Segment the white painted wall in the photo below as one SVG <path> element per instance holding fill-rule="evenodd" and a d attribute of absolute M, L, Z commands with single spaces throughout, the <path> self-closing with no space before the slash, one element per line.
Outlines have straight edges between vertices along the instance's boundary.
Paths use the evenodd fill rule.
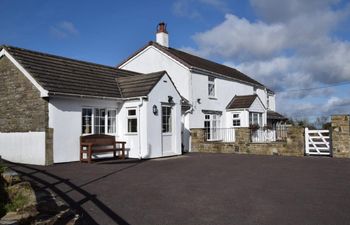
<path fill-rule="evenodd" d="M 82 121 L 82 108 L 88 107 L 95 108 L 105 108 L 118 109 L 118 101 L 104 100 L 95 99 L 77 98 L 54 97 L 49 99 L 49 127 L 54 129 L 53 136 L 53 147 L 54 163 L 57 163 L 73 161 L 78 161 L 79 159 L 80 137 L 82 133 L 82 129 L 81 125 Z"/>
<path fill-rule="evenodd" d="M 161 109 L 161 103 L 168 103 L 168 96 L 172 96 L 175 104 L 172 108 L 172 132 L 171 149 L 173 149 L 173 153 L 167 153 L 167 155 L 177 155 L 181 154 L 181 98 L 172 83 L 168 76 L 165 75 L 153 89 L 149 95 L 147 107 L 148 113 L 147 112 L 148 120 L 147 118 L 148 124 L 147 128 L 148 138 L 148 143 L 147 150 L 143 152 L 143 158 L 148 157 L 158 157 L 165 156 L 162 148 L 162 144 Z M 154 115 L 152 111 L 154 106 L 155 104 L 158 109 L 158 115 Z"/>
<path fill-rule="evenodd" d="M 39 165 L 45 165 L 45 132 L 26 132 L 20 133 L 0 133 L 0 154 L 3 159 L 13 162 L 18 163 L 32 164 Z"/>
<path fill-rule="evenodd" d="M 152 46 L 150 46 L 142 52 L 130 60 L 119 68 L 134 71 L 142 73 L 148 73 L 166 70 L 166 71 L 173 81 L 176 87 L 182 96 L 189 100 L 191 99 L 190 86 L 191 81 L 190 78 L 190 72 L 188 68 L 180 63 L 171 59 L 170 57 L 159 50 Z"/>

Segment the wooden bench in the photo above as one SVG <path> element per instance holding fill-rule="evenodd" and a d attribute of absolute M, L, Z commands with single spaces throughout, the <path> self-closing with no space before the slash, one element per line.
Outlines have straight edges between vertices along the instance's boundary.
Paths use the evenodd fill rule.
<path fill-rule="evenodd" d="M 117 151 L 122 153 L 121 156 L 122 159 L 125 159 L 125 146 L 126 142 L 120 141 L 115 141 L 115 136 L 108 135 L 102 134 L 92 134 L 94 135 L 81 136 L 80 139 L 80 161 L 82 162 L 86 162 L 91 163 L 92 159 L 92 155 L 95 153 L 98 153 L 113 152 L 113 158 L 116 158 L 116 153 Z M 87 158 L 84 158 L 84 154 L 86 154 Z"/>

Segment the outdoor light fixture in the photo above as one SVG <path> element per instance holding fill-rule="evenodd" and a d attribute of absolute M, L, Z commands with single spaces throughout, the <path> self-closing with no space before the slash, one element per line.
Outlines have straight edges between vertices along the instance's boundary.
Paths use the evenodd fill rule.
<path fill-rule="evenodd" d="M 201 104 L 201 99 L 199 97 L 197 100 L 198 105 L 199 104 Z"/>
<path fill-rule="evenodd" d="M 172 96 L 168 96 L 168 103 L 175 103 L 173 101 L 173 97 Z"/>
<path fill-rule="evenodd" d="M 153 105 L 153 113 L 154 115 L 158 115 L 158 109 L 156 105 Z"/>

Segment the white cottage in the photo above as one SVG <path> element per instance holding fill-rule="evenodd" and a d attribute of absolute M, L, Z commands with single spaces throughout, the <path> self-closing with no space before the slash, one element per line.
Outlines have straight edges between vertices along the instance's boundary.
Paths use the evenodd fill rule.
<path fill-rule="evenodd" d="M 147 74 L 133 72 L 102 65 L 41 53 L 9 46 L 1 46 L 0 51 L 0 154 L 4 159 L 15 162 L 42 165 L 74 161 L 79 161 L 79 139 L 81 135 L 98 134 L 107 134 L 114 135 L 118 141 L 126 141 L 127 156 L 133 158 L 151 158 L 181 154 L 181 105 L 185 100 L 181 97 L 169 75 L 164 71 L 159 71 Z"/>
<path fill-rule="evenodd" d="M 262 127 L 268 124 L 272 126 L 285 118 L 276 112 L 275 97 L 275 93 L 262 84 L 239 71 L 233 68 L 213 62 L 171 47 L 169 47 L 169 37 L 165 23 L 160 23 L 157 28 L 156 37 L 156 42 L 151 41 L 120 64 L 118 68 L 139 72 L 148 73 L 161 70 L 166 70 L 174 82 L 181 95 L 188 100 L 191 108 L 183 113 L 182 121 L 183 125 L 183 145 L 185 151 L 190 151 L 190 128 L 207 128 L 208 139 L 220 140 L 224 136 L 231 135 L 224 132 L 233 130 L 226 128 L 243 127 L 247 127 L 251 124 L 257 124 Z M 245 99 L 246 98 L 253 100 L 252 105 L 242 108 L 227 108 L 230 102 L 237 100 Z"/>

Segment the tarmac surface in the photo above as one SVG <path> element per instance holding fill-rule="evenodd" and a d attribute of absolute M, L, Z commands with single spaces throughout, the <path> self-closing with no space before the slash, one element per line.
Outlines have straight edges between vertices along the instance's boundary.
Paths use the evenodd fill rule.
<path fill-rule="evenodd" d="M 289 224 L 293 225 L 350 224 L 350 159 L 340 159 L 324 157 L 294 157 L 222 154 L 191 153 L 176 157 L 148 160 L 111 160 L 101 161 L 91 164 L 75 162 L 44 167 L 40 166 L 10 164 L 11 168 L 22 174 L 24 178 L 36 182 L 42 189 L 50 189 L 71 206 L 83 219 L 83 224 L 182 225 L 259 224 L 278 225 Z"/>

